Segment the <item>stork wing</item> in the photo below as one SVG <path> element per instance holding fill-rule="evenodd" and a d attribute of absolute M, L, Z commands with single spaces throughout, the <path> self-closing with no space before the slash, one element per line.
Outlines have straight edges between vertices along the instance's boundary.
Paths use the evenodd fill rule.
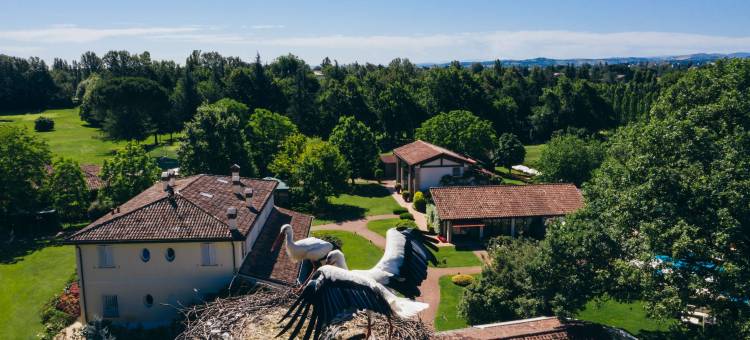
<path fill-rule="evenodd" d="M 279 322 L 280 323 L 286 319 L 290 318 L 278 335 L 278 337 L 290 330 L 294 326 L 288 339 L 292 339 L 299 335 L 306 322 L 307 326 L 303 339 L 318 339 L 323 331 L 338 317 L 354 313 L 360 310 L 370 310 L 390 317 L 392 313 L 391 307 L 381 294 L 361 280 L 347 278 L 352 272 L 337 268 L 332 269 L 328 266 L 323 266 L 314 273 L 312 277 L 299 296 Z"/>
<path fill-rule="evenodd" d="M 421 294 L 418 288 L 427 276 L 428 262 L 436 264 L 437 260 L 434 255 L 428 248 L 436 248 L 434 239 L 425 236 L 420 230 L 413 228 L 393 228 L 387 231 L 387 240 L 385 253 L 374 269 L 383 271 L 391 275 L 388 277 L 379 279 L 387 282 L 379 282 L 409 298 L 413 298 Z"/>

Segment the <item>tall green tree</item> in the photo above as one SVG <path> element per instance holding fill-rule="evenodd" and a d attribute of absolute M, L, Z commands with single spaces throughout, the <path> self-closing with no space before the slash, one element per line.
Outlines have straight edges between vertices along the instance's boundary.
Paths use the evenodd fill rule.
<path fill-rule="evenodd" d="M 224 174 L 233 163 L 241 166 L 241 175 L 246 176 L 255 176 L 258 172 L 253 161 L 253 154 L 251 146 L 247 139 L 245 128 L 248 120 L 247 106 L 243 104 L 230 99 L 224 99 L 212 104 L 204 104 L 199 107 L 195 116 L 191 121 L 185 124 L 184 134 L 177 152 L 182 173 L 191 174 L 203 173 L 216 174 Z"/>
<path fill-rule="evenodd" d="M 159 129 L 167 124 L 166 117 L 170 106 L 167 92 L 156 82 L 145 78 L 123 77 L 102 80 L 94 89 L 90 98 L 90 103 L 84 104 L 91 107 L 92 115 L 102 122 L 102 126 L 107 135 L 113 139 L 132 140 L 144 140 L 149 134 L 154 134 L 154 142 L 156 143 Z"/>
<path fill-rule="evenodd" d="M 349 165 L 344 157 L 334 145 L 316 138 L 308 140 L 303 151 L 300 155 L 293 173 L 294 182 L 301 184 L 303 190 L 307 196 L 311 198 L 311 202 L 314 207 L 320 207 L 328 203 L 327 197 L 333 195 L 338 195 L 348 189 L 347 180 L 350 176 Z"/>
<path fill-rule="evenodd" d="M 110 159 L 104 161 L 101 175 L 105 185 L 99 194 L 102 201 L 110 202 L 114 205 L 120 205 L 141 192 L 155 183 L 159 176 L 160 170 L 153 158 L 148 155 L 144 148 L 135 142 L 129 142 Z"/>
<path fill-rule="evenodd" d="M 538 165 L 541 173 L 539 180 L 546 182 L 566 182 L 573 183 L 579 186 L 591 178 L 592 173 L 601 163 L 604 157 L 604 149 L 601 143 L 592 139 L 586 139 L 570 134 L 564 134 L 552 138 L 548 144 L 543 147 Z"/>
<path fill-rule="evenodd" d="M 490 154 L 495 146 L 495 132 L 490 122 L 479 118 L 470 112 L 462 110 L 457 110 L 439 114 L 422 123 L 415 133 L 415 138 L 423 140 L 457 152 L 463 153 L 480 160 L 488 162 L 490 158 Z"/>
<path fill-rule="evenodd" d="M 43 187 L 43 181 L 46 176 L 45 165 L 50 163 L 50 152 L 47 143 L 42 139 L 36 137 L 24 129 L 0 124 L 0 221 L 3 226 L 9 226 L 12 217 L 32 213 L 39 207 L 39 189 Z"/>
<path fill-rule="evenodd" d="M 493 161 L 495 166 L 507 167 L 509 174 L 513 165 L 520 164 L 524 161 L 525 155 L 525 148 L 516 135 L 509 133 L 503 133 L 498 139 L 493 155 Z"/>
<path fill-rule="evenodd" d="M 340 118 L 338 123 L 334 128 L 329 139 L 332 144 L 336 146 L 348 162 L 351 168 L 351 178 L 353 184 L 355 179 L 372 175 L 379 153 L 375 137 L 371 130 L 363 123 L 350 116 Z"/>
<path fill-rule="evenodd" d="M 53 207 L 64 221 L 77 221 L 84 217 L 89 206 L 89 195 L 84 176 L 79 164 L 75 161 L 70 159 L 61 158 L 52 163 L 52 173 L 49 175 L 45 184 L 44 192 Z"/>
<path fill-rule="evenodd" d="M 256 109 L 250 117 L 247 129 L 248 140 L 255 152 L 255 163 L 261 175 L 267 174 L 269 166 L 273 160 L 274 156 L 280 149 L 282 143 L 290 136 L 298 133 L 298 128 L 289 118 L 277 113 L 264 109 Z"/>
<path fill-rule="evenodd" d="M 268 169 L 275 177 L 291 182 L 294 178 L 294 172 L 297 166 L 300 156 L 304 150 L 309 138 L 300 133 L 296 133 L 289 136 L 280 144 L 278 152 L 274 156 L 272 162 L 269 164 Z"/>

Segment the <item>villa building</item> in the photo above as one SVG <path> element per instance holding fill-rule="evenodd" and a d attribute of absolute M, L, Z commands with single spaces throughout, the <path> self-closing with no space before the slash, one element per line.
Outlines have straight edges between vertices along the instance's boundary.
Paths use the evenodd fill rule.
<path fill-rule="evenodd" d="M 84 323 L 99 317 L 119 323 L 138 324 L 148 327 L 168 323 L 178 315 L 177 306 L 198 303 L 227 287 L 234 278 L 239 277 L 275 285 L 291 285 L 297 283 L 300 266 L 289 259 L 284 250 L 271 252 L 271 244 L 283 224 L 292 224 L 296 239 L 308 236 L 312 217 L 275 206 L 274 193 L 279 181 L 239 178 L 239 167 L 233 166 L 231 176 L 199 175 L 178 179 L 165 173 L 161 181 L 69 237 L 66 242 L 75 246 L 82 316 Z"/>
<path fill-rule="evenodd" d="M 438 187 L 442 178 L 446 176 L 461 177 L 468 170 L 469 166 L 476 164 L 475 160 L 438 146 L 419 140 L 405 145 L 392 150 L 396 160 L 396 183 L 400 183 L 403 189 L 412 192 L 421 191 L 425 191 L 432 187 Z"/>
<path fill-rule="evenodd" d="M 440 235 L 450 243 L 462 239 L 473 240 L 500 235 L 514 236 L 521 234 L 539 238 L 544 237 L 546 220 L 567 215 L 583 207 L 583 198 L 578 188 L 571 184 L 554 184 L 504 185 L 470 186 L 459 186 L 435 188 L 430 189 L 438 217 Z"/>

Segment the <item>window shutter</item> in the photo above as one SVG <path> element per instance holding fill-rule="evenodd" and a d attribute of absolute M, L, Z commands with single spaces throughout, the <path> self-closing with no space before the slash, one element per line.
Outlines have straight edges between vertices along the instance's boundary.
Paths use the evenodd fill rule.
<path fill-rule="evenodd" d="M 216 251 L 215 246 L 212 245 L 214 244 L 209 244 L 209 248 L 210 262 L 211 265 L 216 265 Z"/>
<path fill-rule="evenodd" d="M 103 316 L 107 318 L 114 318 L 119 317 L 119 309 L 117 295 L 104 295 L 102 300 L 103 304 Z"/>
<path fill-rule="evenodd" d="M 113 261 L 112 247 L 107 245 L 99 245 L 97 247 L 98 253 L 99 267 L 105 268 L 114 266 Z"/>
<path fill-rule="evenodd" d="M 216 264 L 216 261 L 215 248 L 212 243 L 202 243 L 201 245 L 202 261 L 202 265 L 205 266 L 211 266 Z"/>

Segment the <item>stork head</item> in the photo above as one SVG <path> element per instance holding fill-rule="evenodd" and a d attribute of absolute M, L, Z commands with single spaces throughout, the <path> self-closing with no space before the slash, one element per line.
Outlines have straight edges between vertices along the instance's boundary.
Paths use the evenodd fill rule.
<path fill-rule="evenodd" d="M 281 228 L 279 233 L 271 249 L 271 253 L 277 251 L 287 233 L 291 233 L 292 231 L 292 227 L 290 224 L 286 224 L 281 227 Z"/>
<path fill-rule="evenodd" d="M 347 266 L 344 253 L 339 250 L 334 250 L 330 252 L 329 252 L 326 258 L 325 262 L 327 265 L 331 265 L 342 269 L 348 270 L 348 266 Z"/>

